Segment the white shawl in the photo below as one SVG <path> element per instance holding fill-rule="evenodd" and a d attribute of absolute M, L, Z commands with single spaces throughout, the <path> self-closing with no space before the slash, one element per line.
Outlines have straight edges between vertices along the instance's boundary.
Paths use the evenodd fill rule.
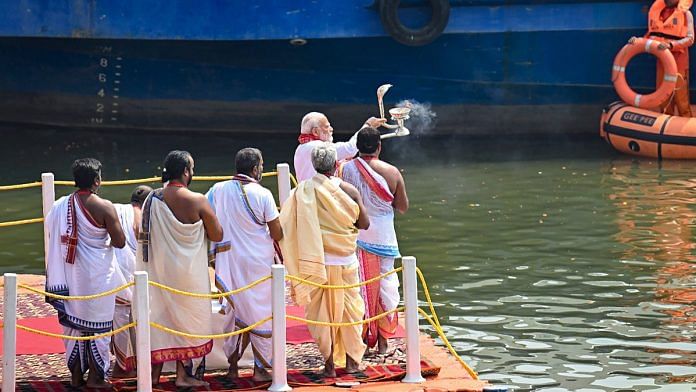
<path fill-rule="evenodd" d="M 149 195 L 143 210 L 143 230 L 138 246 L 136 268 L 148 272 L 150 280 L 187 292 L 209 294 L 211 289 L 208 271 L 207 243 L 202 220 L 192 224 L 181 223 L 162 199 L 162 192 L 160 188 Z M 209 299 L 186 296 L 171 293 L 155 287 L 150 287 L 150 317 L 151 321 L 179 331 L 203 335 L 211 333 L 211 303 Z M 152 363 L 159 363 L 176 360 L 183 360 L 201 357 L 212 351 L 212 340 L 188 338 L 174 335 L 155 329 L 151 329 L 151 345 Z M 147 247 L 147 261 L 144 260 L 143 252 Z M 144 237 L 148 243 L 143 242 Z"/>
<path fill-rule="evenodd" d="M 117 268 L 117 262 L 110 242 L 110 238 L 105 228 L 98 227 L 84 207 L 76 193 L 56 200 L 46 219 L 46 223 L 49 235 L 49 246 L 47 250 L 47 268 L 46 291 L 50 293 L 75 296 L 91 295 L 107 291 L 116 287 L 119 283 L 114 277 Z M 47 299 L 58 311 L 59 321 L 62 325 L 86 332 L 100 333 L 112 330 L 115 300 L 115 294 L 90 300 L 65 300 Z M 77 231 L 74 262 L 70 262 L 68 256 L 69 251 L 68 240 L 75 229 Z"/>

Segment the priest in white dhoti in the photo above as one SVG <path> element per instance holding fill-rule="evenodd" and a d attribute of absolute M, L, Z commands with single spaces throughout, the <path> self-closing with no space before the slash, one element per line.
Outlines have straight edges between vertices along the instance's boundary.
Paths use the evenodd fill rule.
<path fill-rule="evenodd" d="M 403 179 L 397 167 L 379 159 L 381 148 L 380 134 L 376 129 L 367 127 L 359 131 L 357 138 L 357 145 L 360 152 L 358 157 L 343 164 L 338 171 L 342 179 L 356 187 L 360 193 L 370 220 L 370 228 L 359 231 L 357 242 L 361 281 L 369 280 L 394 269 L 394 259 L 400 256 L 394 225 L 394 211 L 405 212 L 408 208 L 408 200 Z M 366 305 L 365 318 L 370 318 L 382 313 L 394 310 L 400 302 L 398 275 L 391 274 L 378 281 L 361 287 L 361 292 Z M 387 339 L 394 336 L 398 325 L 397 313 L 392 313 L 385 317 L 367 324 L 363 331 L 363 337 L 369 348 L 378 344 L 379 353 L 387 353 Z"/>
<path fill-rule="evenodd" d="M 236 175 L 230 180 L 215 184 L 207 193 L 207 197 L 223 227 L 224 237 L 222 242 L 211 244 L 211 252 L 215 260 L 216 282 L 222 292 L 238 289 L 271 274 L 271 267 L 274 262 L 275 252 L 274 241 L 279 241 L 282 237 L 282 230 L 278 219 L 279 214 L 272 192 L 260 185 L 263 171 L 263 160 L 261 152 L 254 148 L 246 148 L 237 152 L 235 159 Z M 228 375 L 231 379 L 238 377 L 238 361 L 246 346 L 245 342 L 250 342 L 254 357 L 254 381 L 269 381 L 270 377 L 268 371 L 272 366 L 272 324 L 270 320 L 246 333 L 226 338 L 224 345 L 224 350 L 230 365 Z M 229 297 L 223 303 L 226 321 L 225 332 L 242 329 L 272 315 L 271 302 L 271 282 L 267 281 L 252 288 Z"/>
<path fill-rule="evenodd" d="M 311 160 L 318 173 L 310 179 L 300 182 L 282 207 L 280 219 L 284 237 L 280 243 L 284 261 L 289 274 L 320 284 L 337 285 L 350 285 L 359 282 L 356 248 L 358 229 L 368 229 L 369 219 L 362 205 L 359 192 L 351 185 L 334 176 L 337 152 L 329 144 L 316 147 L 312 152 Z M 296 302 L 305 307 L 306 319 L 334 323 L 355 322 L 363 319 L 365 309 L 359 288 L 337 289 L 324 289 L 293 281 L 292 288 Z M 362 340 L 362 325 L 334 327 L 308 325 L 308 329 L 314 338 L 325 361 L 324 376 L 336 377 L 335 366 L 345 366 L 348 373 L 357 372 L 366 347 Z"/>
<path fill-rule="evenodd" d="M 101 293 L 118 287 L 120 283 L 115 274 L 118 268 L 113 247 L 122 248 L 125 244 L 125 238 L 114 207 L 109 201 L 99 197 L 96 193 L 101 183 L 101 164 L 96 158 L 77 159 L 72 166 L 77 191 L 56 201 L 46 218 L 46 227 L 48 234 L 46 292 L 66 296 L 83 296 Z M 47 301 L 57 310 L 59 322 L 63 327 L 64 334 L 75 337 L 87 337 L 111 331 L 113 326 L 115 294 L 88 300 L 63 300 L 47 297 Z M 110 367 L 110 354 L 109 349 L 111 338 L 107 337 L 85 341 L 65 340 L 67 366 L 72 374 L 71 385 L 78 388 L 84 385 L 84 374 L 89 369 L 86 386 L 92 388 L 109 387 L 106 375 Z"/>
<path fill-rule="evenodd" d="M 129 204 L 114 204 L 122 227 L 126 237 L 126 245 L 121 249 L 114 249 L 118 263 L 117 275 L 122 284 L 132 282 L 135 269 L 137 242 L 137 237 L 140 231 L 140 225 L 142 217 L 142 206 L 146 198 L 152 190 L 150 186 L 140 185 L 132 192 Z M 112 372 L 112 377 L 116 378 L 123 377 L 133 377 L 136 363 L 135 351 L 135 330 L 133 328 L 112 336 L 112 348 L 115 358 L 115 366 Z M 132 311 L 133 286 L 116 293 L 116 303 L 114 317 L 114 330 L 133 322 Z"/>
<path fill-rule="evenodd" d="M 213 241 L 221 241 L 222 230 L 205 197 L 188 189 L 194 172 L 194 161 L 190 154 L 184 151 L 171 151 L 165 159 L 162 180 L 167 186 L 150 192 L 143 207 L 142 229 L 138 245 L 136 269 L 148 272 L 150 280 L 186 292 L 202 294 L 210 294 L 211 288 L 208 271 L 208 245 L 206 237 Z M 203 358 L 194 375 L 191 368 L 193 359 L 204 357 L 212 350 L 213 340 L 208 338 L 193 338 L 176 335 L 151 327 L 151 361 L 153 365 L 153 383 L 158 384 L 163 363 L 176 360 L 177 375 L 175 383 L 178 387 L 195 387 L 208 385 L 202 379 L 206 364 Z M 165 327 L 190 334 L 211 335 L 211 299 L 176 294 L 154 287 L 150 287 L 150 321 Z"/>

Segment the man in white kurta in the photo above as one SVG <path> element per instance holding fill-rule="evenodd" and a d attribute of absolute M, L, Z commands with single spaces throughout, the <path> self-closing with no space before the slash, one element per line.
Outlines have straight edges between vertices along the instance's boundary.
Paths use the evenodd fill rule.
<path fill-rule="evenodd" d="M 358 152 L 356 144 L 357 132 L 346 142 L 333 142 L 333 128 L 329 122 L 328 118 L 323 113 L 315 112 L 309 112 L 303 118 L 301 124 L 301 132 L 298 139 L 299 145 L 296 149 L 294 156 L 294 165 L 297 181 L 299 182 L 310 179 L 317 173 L 312 164 L 311 159 L 312 150 L 329 142 L 336 151 L 338 162 L 355 156 Z M 387 120 L 371 117 L 364 124 L 373 127 L 378 127 Z"/>
<path fill-rule="evenodd" d="M 215 184 L 206 195 L 223 228 L 224 237 L 222 242 L 211 244 L 211 250 L 215 257 L 216 283 L 222 291 L 229 291 L 241 288 L 257 280 L 270 275 L 276 252 L 273 241 L 282 239 L 282 231 L 278 220 L 279 214 L 272 192 L 259 184 L 264 168 L 260 150 L 250 148 L 246 148 L 237 152 L 235 161 L 237 173 L 231 180 Z M 271 302 L 271 282 L 267 281 L 249 289 L 241 292 L 226 300 L 224 305 L 226 320 L 225 332 L 244 328 L 272 315 Z M 237 377 L 237 362 L 245 348 L 243 342 L 250 341 L 255 359 L 254 376 L 257 381 L 268 379 L 268 370 L 272 363 L 272 348 L 271 344 L 272 324 L 269 320 L 246 334 L 229 337 L 225 340 L 224 349 L 230 364 L 230 377 Z"/>
<path fill-rule="evenodd" d="M 116 273 L 121 284 L 132 282 L 136 261 L 137 237 L 139 230 L 142 206 L 147 196 L 153 190 L 148 186 L 142 185 L 135 188 L 131 196 L 131 204 L 114 204 L 126 238 L 126 246 L 121 249 L 114 249 L 119 268 Z M 134 370 L 136 365 L 135 350 L 135 332 L 133 328 L 112 336 L 112 347 L 115 358 L 116 366 L 113 371 L 113 377 L 126 376 L 132 376 L 128 372 Z M 131 307 L 134 289 L 130 287 L 117 293 L 114 317 L 114 330 L 132 322 Z"/>

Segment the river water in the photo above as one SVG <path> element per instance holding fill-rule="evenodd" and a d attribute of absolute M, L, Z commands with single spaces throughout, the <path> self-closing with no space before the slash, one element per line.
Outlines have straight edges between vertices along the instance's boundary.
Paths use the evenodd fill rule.
<path fill-rule="evenodd" d="M 384 158 L 403 168 L 412 208 L 396 221 L 402 254 L 416 256 L 425 274 L 448 338 L 467 362 L 484 378 L 520 390 L 569 391 L 657 390 L 662 391 L 696 391 L 696 343 L 695 339 L 696 263 L 693 232 L 696 213 L 696 175 L 693 163 L 643 160 L 618 155 L 596 137 L 581 139 L 534 137 L 518 140 L 425 138 L 412 137 L 386 141 Z M 43 130 L 4 130 L 1 159 L 0 184 L 36 181 L 42 171 L 53 171 L 58 179 L 70 179 L 69 165 L 76 157 L 93 156 L 103 161 L 105 180 L 156 176 L 166 151 L 176 148 L 192 151 L 198 175 L 231 174 L 236 150 L 250 145 L 262 148 L 268 171 L 279 162 L 290 162 L 296 142 L 293 138 L 169 134 L 143 135 L 135 133 L 102 134 Z M 0 229 L 0 272 L 43 273 L 41 224 Z M 0 221 L 40 216 L 40 190 L 2 191 Z M 116 202 L 127 202 L 131 186 L 102 188 L 101 195 Z M 205 191 L 211 183 L 194 182 L 194 190 Z M 57 187 L 57 196 L 70 192 L 70 187 Z M 275 191 L 273 178 L 263 182 Z"/>

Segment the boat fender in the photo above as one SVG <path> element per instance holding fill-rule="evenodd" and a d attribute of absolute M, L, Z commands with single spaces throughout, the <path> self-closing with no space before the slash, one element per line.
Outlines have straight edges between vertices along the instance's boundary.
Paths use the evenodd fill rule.
<path fill-rule="evenodd" d="M 619 52 L 616 56 L 613 64 L 612 75 L 612 81 L 617 93 L 623 101 L 632 106 L 649 109 L 658 107 L 669 99 L 675 89 L 678 76 L 676 63 L 670 50 L 658 50 L 659 41 L 651 39 L 641 38 L 637 38 L 633 44 L 626 44 Z M 650 94 L 644 95 L 636 93 L 627 83 L 625 73 L 627 65 L 633 57 L 642 53 L 650 53 L 657 57 L 664 69 L 664 77 L 662 82 L 657 90 Z"/>
<path fill-rule="evenodd" d="M 426 25 L 416 29 L 409 28 L 402 23 L 399 17 L 398 11 L 401 0 L 379 0 L 379 10 L 381 21 L 386 32 L 399 43 L 410 46 L 420 46 L 425 45 L 433 41 L 440 36 L 448 23 L 450 11 L 450 5 L 448 0 L 428 0 L 432 10 L 432 16 L 430 20 Z"/>

